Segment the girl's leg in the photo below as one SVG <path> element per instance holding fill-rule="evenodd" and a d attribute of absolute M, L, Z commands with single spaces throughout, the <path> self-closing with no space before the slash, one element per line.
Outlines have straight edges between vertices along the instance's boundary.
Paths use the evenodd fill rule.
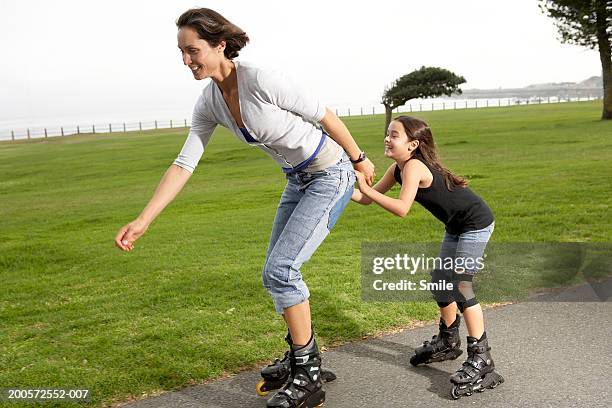
<path fill-rule="evenodd" d="M 461 345 L 459 334 L 460 317 L 457 316 L 457 304 L 453 299 L 454 292 L 445 290 L 432 290 L 434 299 L 436 300 L 440 309 L 440 318 L 438 334 L 435 335 L 429 340 L 424 341 L 422 345 L 416 348 L 413 355 L 410 360 L 410 363 L 415 366 L 448 360 L 454 360 L 462 354 Z M 452 234 L 446 233 L 441 246 L 439 257 L 441 261 L 439 267 L 432 271 L 432 282 L 437 282 L 441 280 L 451 281 L 453 272 L 452 269 L 448 269 L 446 260 L 449 258 L 454 258 L 457 244 L 458 236 Z"/>
<path fill-rule="evenodd" d="M 468 331 L 467 344 L 467 358 L 463 365 L 449 378 L 453 384 L 452 395 L 455 400 L 463 395 L 471 396 L 473 392 L 493 388 L 504 382 L 504 378 L 495 371 L 495 366 L 490 352 L 491 348 L 488 343 L 487 335 L 484 329 L 484 320 L 481 306 L 477 303 L 472 287 L 472 278 L 479 269 L 469 270 L 465 269 L 464 274 L 458 274 L 458 307 L 463 310 L 463 315 L 466 321 Z M 494 229 L 494 223 L 484 229 L 461 234 L 457 256 L 474 259 L 483 257 L 485 247 Z"/>
<path fill-rule="evenodd" d="M 465 322 L 467 327 L 468 335 L 477 339 L 481 338 L 484 332 L 484 319 L 482 309 L 479 303 L 475 305 L 464 309 L 463 314 Z"/>
<path fill-rule="evenodd" d="M 449 326 L 453 324 L 456 318 L 457 312 L 458 310 L 456 302 L 453 301 L 452 303 L 445 307 L 441 307 L 440 310 L 440 314 L 446 325 Z"/>
<path fill-rule="evenodd" d="M 452 281 L 453 271 L 449 269 L 446 269 L 446 259 L 454 259 L 458 244 L 459 236 L 445 232 L 439 255 L 439 258 L 441 263 L 440 268 L 433 271 L 432 276 L 432 282 L 443 279 L 448 281 Z M 440 314 L 447 326 L 450 326 L 455 320 L 458 308 L 454 298 L 454 291 L 434 291 L 434 297 L 440 308 Z"/>
<path fill-rule="evenodd" d="M 414 355 L 410 358 L 410 363 L 415 366 L 448 360 L 454 360 L 462 354 L 459 332 L 460 318 L 456 313 L 457 309 L 456 302 L 440 308 L 441 316 L 438 334 L 433 336 L 431 340 L 425 341 L 422 346 L 416 347 Z"/>
<path fill-rule="evenodd" d="M 463 314 L 466 324 L 469 336 L 480 339 L 484 332 L 484 318 L 482 309 L 476 299 L 472 286 L 472 279 L 479 270 L 465 270 L 464 273 L 459 275 L 458 288 L 459 306 Z M 473 264 L 477 258 L 482 258 L 487 244 L 494 229 L 494 223 L 489 226 L 481 230 L 467 232 L 460 235 L 457 247 L 456 258 L 472 259 Z"/>

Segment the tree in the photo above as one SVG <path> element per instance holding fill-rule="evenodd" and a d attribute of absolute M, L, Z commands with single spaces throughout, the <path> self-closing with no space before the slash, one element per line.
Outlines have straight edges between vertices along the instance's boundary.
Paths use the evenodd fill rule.
<path fill-rule="evenodd" d="M 445 69 L 434 67 L 423 67 L 417 70 L 402 76 L 394 82 L 390 88 L 385 89 L 382 100 L 386 112 L 385 133 L 390 123 L 393 109 L 404 105 L 407 101 L 418 98 L 422 98 L 435 97 L 443 95 L 449 96 L 454 93 L 461 93 L 459 85 L 466 82 L 462 76 L 458 76 L 451 72 Z"/>
<path fill-rule="evenodd" d="M 612 0 L 540 0 L 540 7 L 544 13 L 553 18 L 561 36 L 561 41 L 565 43 L 583 46 L 593 49 L 598 48 L 601 60 L 604 96 L 602 119 L 612 119 L 612 62 L 611 58 L 612 22 Z"/>

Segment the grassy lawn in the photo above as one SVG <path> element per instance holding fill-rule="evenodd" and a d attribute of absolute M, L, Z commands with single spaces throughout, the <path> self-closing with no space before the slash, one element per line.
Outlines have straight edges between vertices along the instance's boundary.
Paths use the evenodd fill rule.
<path fill-rule="evenodd" d="M 238 142 L 227 130 L 219 128 L 196 172 L 183 191 L 150 228 L 131 254 L 114 249 L 113 239 L 118 228 L 135 217 L 145 205 L 166 168 L 170 165 L 185 140 L 185 129 L 73 136 L 37 141 L 0 143 L 0 387 L 90 388 L 93 392 L 92 407 L 204 380 L 275 357 L 284 350 L 284 326 L 274 312 L 272 302 L 261 285 L 260 271 L 276 206 L 285 182 L 282 173 L 266 155 Z M 591 102 L 415 113 L 430 123 L 445 165 L 470 179 L 471 187 L 489 203 L 497 217 L 493 242 L 611 242 L 610 198 L 612 194 L 612 122 L 599 122 L 601 101 Z M 417 205 L 404 220 L 392 216 L 376 206 L 363 207 L 353 203 L 348 207 L 328 239 L 302 271 L 311 290 L 314 321 L 322 344 L 358 339 L 369 333 L 436 317 L 435 303 L 379 303 L 362 301 L 360 290 L 360 250 L 362 241 L 436 242 L 442 239 L 443 226 Z M 383 116 L 345 117 L 350 130 L 377 166 L 379 177 L 391 162 L 383 156 Z M 518 295 L 524 293 L 534 281 L 526 279 L 516 282 Z"/>

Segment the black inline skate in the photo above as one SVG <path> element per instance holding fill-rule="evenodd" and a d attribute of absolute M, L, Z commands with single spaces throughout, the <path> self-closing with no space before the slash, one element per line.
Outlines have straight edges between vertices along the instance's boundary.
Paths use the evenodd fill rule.
<path fill-rule="evenodd" d="M 263 396 L 267 395 L 271 391 L 278 389 L 286 383 L 290 373 L 290 350 L 288 350 L 282 359 L 276 359 L 270 364 L 262 369 L 260 373 L 262 378 L 256 385 L 256 391 L 258 395 Z M 321 369 L 321 377 L 323 381 L 328 382 L 335 380 L 337 377 L 333 372 L 325 369 Z M 293 343 L 289 331 L 284 339 L 289 345 L 291 349 Z"/>
<path fill-rule="evenodd" d="M 467 347 L 468 357 L 459 370 L 449 378 L 453 386 L 451 393 L 453 399 L 458 399 L 464 395 L 469 396 L 476 392 L 484 392 L 487 388 L 492 389 L 504 382 L 504 378 L 494 371 L 495 366 L 490 353 L 490 348 L 487 341 L 486 334 L 484 332 L 480 340 L 470 336 L 467 337 Z"/>
<path fill-rule="evenodd" d="M 421 364 L 428 364 L 434 362 L 439 362 L 447 360 L 453 360 L 457 358 L 462 354 L 460 337 L 459 336 L 459 329 L 461 317 L 457 314 L 455 320 L 448 328 L 442 318 L 440 318 L 439 329 L 439 333 L 433 336 L 431 341 L 426 341 L 420 346 L 415 349 L 415 354 L 411 357 L 410 362 L 413 366 L 417 366 Z"/>
<path fill-rule="evenodd" d="M 289 352 L 290 372 L 287 382 L 267 401 L 267 408 L 312 408 L 321 406 L 325 400 L 325 393 L 323 386 L 321 372 L 321 358 L 313 333 L 307 345 L 306 345 L 295 350 L 293 346 Z"/>

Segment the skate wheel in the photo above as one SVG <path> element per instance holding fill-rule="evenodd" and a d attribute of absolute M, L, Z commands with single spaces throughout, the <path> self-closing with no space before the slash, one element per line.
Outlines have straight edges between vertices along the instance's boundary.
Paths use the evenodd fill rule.
<path fill-rule="evenodd" d="M 456 400 L 460 398 L 461 396 L 458 392 L 458 386 L 453 386 L 452 390 L 451 391 L 451 395 L 454 400 Z"/>
<path fill-rule="evenodd" d="M 463 351 L 460 349 L 458 349 L 451 355 L 450 360 L 454 360 L 458 358 L 458 357 L 462 355 Z"/>
<path fill-rule="evenodd" d="M 504 378 L 500 375 L 494 372 L 493 371 L 492 376 L 493 376 L 491 385 L 489 387 L 490 389 L 494 389 L 495 388 L 499 385 L 504 382 Z"/>
<path fill-rule="evenodd" d="M 321 369 L 321 377 L 325 382 L 329 382 L 333 381 L 337 379 L 337 376 L 331 371 L 323 369 L 322 371 Z"/>
<path fill-rule="evenodd" d="M 269 394 L 269 391 L 267 391 L 262 389 L 265 384 L 264 380 L 260 380 L 256 385 L 256 393 L 260 396 L 265 396 Z"/>

